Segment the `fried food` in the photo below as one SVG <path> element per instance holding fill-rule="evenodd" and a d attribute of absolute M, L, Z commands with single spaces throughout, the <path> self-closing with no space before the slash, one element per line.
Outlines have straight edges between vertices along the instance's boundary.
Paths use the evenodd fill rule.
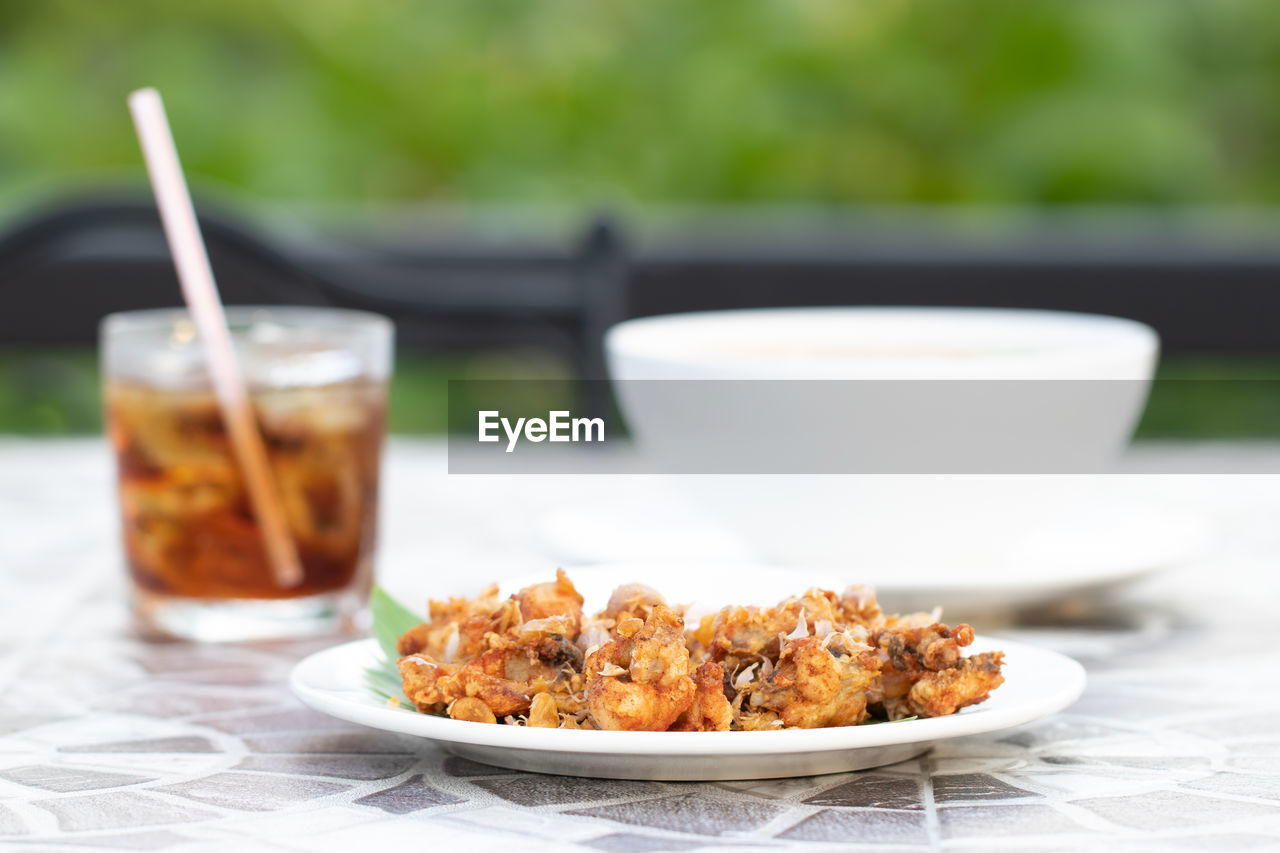
<path fill-rule="evenodd" d="M 550 693 L 539 693 L 533 697 L 528 716 L 527 724 L 532 727 L 557 728 L 560 724 L 560 712 L 557 702 Z"/>
<path fill-rule="evenodd" d="M 497 722 L 495 714 L 482 700 L 470 697 L 464 697 L 453 702 L 449 708 L 449 716 L 453 719 L 466 721 L 492 724 Z"/>
<path fill-rule="evenodd" d="M 613 591 L 602 615 L 607 618 L 617 619 L 630 615 L 643 619 L 647 618 L 655 606 L 667 603 L 662 595 L 647 585 L 635 583 L 620 586 Z"/>
<path fill-rule="evenodd" d="M 581 626 L 583 599 L 562 569 L 557 569 L 555 582 L 529 586 L 519 591 L 514 597 L 522 618 L 526 620 L 534 620 L 552 617 L 569 617 L 573 623 L 573 634 L 576 635 Z"/>
<path fill-rule="evenodd" d="M 772 712 L 784 727 L 807 728 L 854 725 L 866 719 L 867 691 L 879 671 L 880 661 L 869 647 L 859 645 L 853 649 L 827 647 L 817 636 L 805 636 L 786 643 L 771 674 L 750 696 L 750 708 Z"/>
<path fill-rule="evenodd" d="M 1003 657 L 1001 652 L 986 653 L 963 659 L 960 650 L 974 641 L 972 626 L 962 624 L 952 628 L 937 622 L 922 627 L 887 627 L 876 631 L 869 639 L 882 662 L 881 673 L 870 692 L 869 701 L 882 709 L 883 715 L 891 720 L 914 716 L 944 716 L 954 713 L 962 707 L 983 701 L 1004 680 L 1000 673 Z"/>
<path fill-rule="evenodd" d="M 585 663 L 589 714 L 600 729 L 666 731 L 692 702 L 697 689 L 691 676 L 690 654 L 685 644 L 683 618 L 665 605 L 657 604 L 645 621 L 631 615 L 619 620 L 612 639 L 591 654 Z"/>
<path fill-rule="evenodd" d="M 908 709 L 918 716 L 931 717 L 951 715 L 963 707 L 985 701 L 991 691 L 1004 682 L 1000 670 L 1003 663 L 1003 654 L 998 652 L 980 654 L 964 660 L 950 668 L 926 674 L 912 686 L 906 697 Z"/>
<path fill-rule="evenodd" d="M 548 617 L 515 624 L 501 633 L 489 631 L 474 646 L 478 653 L 470 660 L 462 663 L 436 660 L 427 648 L 402 657 L 398 664 L 405 694 L 421 712 L 435 713 L 462 698 L 482 701 L 498 718 L 528 712 L 536 694 L 549 693 L 560 711 L 572 714 L 582 710 L 584 703 L 580 695 L 585 681 L 581 671 L 583 654 L 574 642 L 578 615 Z M 401 638 L 400 648 L 406 648 L 405 637 L 429 634 L 419 626 Z M 464 621 L 474 617 L 458 613 Z"/>
<path fill-rule="evenodd" d="M 962 654 L 975 637 L 971 626 L 939 623 L 939 613 L 884 614 L 870 588 L 853 585 L 841 594 L 814 588 L 769 607 L 731 606 L 707 615 L 687 631 L 682 608 L 670 606 L 658 591 L 638 583 L 618 587 L 600 612 L 584 614 L 582 597 L 562 569 L 553 581 L 529 586 L 502 600 L 495 585 L 474 599 L 456 598 L 429 603 L 429 620 L 405 633 L 397 643 L 404 693 L 420 711 L 472 722 L 500 722 L 531 727 L 644 731 L 715 731 L 850 726 L 876 719 L 943 716 L 983 701 L 1002 683 L 1003 653 Z"/>
<path fill-rule="evenodd" d="M 726 731 L 732 728 L 733 712 L 725 693 L 723 668 L 717 663 L 706 661 L 695 670 L 693 678 L 696 687 L 692 702 L 670 727 L 669 731 Z"/>

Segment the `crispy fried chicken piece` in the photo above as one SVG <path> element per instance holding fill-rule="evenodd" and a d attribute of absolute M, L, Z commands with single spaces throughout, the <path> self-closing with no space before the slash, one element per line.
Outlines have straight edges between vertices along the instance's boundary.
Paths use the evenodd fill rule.
<path fill-rule="evenodd" d="M 490 585 L 477 598 L 471 599 L 457 597 L 429 603 L 429 621 L 414 627 L 399 638 L 397 648 L 401 656 L 423 653 L 438 661 L 451 662 L 470 659 L 484 650 L 484 636 L 494 632 L 501 633 L 522 620 L 518 605 L 512 600 L 503 601 L 498 599 L 498 585 Z"/>
<path fill-rule="evenodd" d="M 737 662 L 762 656 L 776 659 L 780 652 L 780 637 L 794 630 L 800 620 L 800 607 L 789 610 L 782 607 L 764 608 L 749 606 L 736 606 L 723 609 L 712 617 L 710 638 L 706 641 L 707 655 L 710 660 L 729 663 L 728 669 L 734 669 Z M 695 634 L 695 640 L 706 633 L 702 625 Z"/>
<path fill-rule="evenodd" d="M 792 610 L 798 605 L 810 632 L 815 633 L 820 636 L 843 628 L 844 616 L 839 597 L 832 591 L 811 588 L 802 595 L 784 602 L 779 606 Z"/>
<path fill-rule="evenodd" d="M 664 598 L 653 588 L 643 584 L 636 583 L 619 586 L 613 591 L 605 608 L 599 612 L 583 620 L 577 642 L 580 648 L 588 655 L 611 639 L 613 630 L 621 619 L 635 618 L 643 621 L 650 616 L 655 606 L 666 603 Z"/>
<path fill-rule="evenodd" d="M 435 660 L 448 663 L 471 660 L 485 650 L 485 635 L 492 633 L 501 634 L 526 621 L 555 616 L 571 616 L 572 626 L 568 633 L 571 638 L 576 638 L 582 619 L 582 598 L 563 570 L 557 570 L 556 581 L 524 587 L 505 601 L 498 598 L 498 585 L 489 585 L 478 597 L 471 599 L 459 597 L 429 602 L 429 620 L 411 629 L 399 638 L 397 648 L 401 656 L 425 653 Z"/>
<path fill-rule="evenodd" d="M 399 664 L 406 694 L 421 711 L 432 711 L 461 697 L 472 697 L 481 701 L 498 717 L 523 713 L 528 710 L 534 695 L 545 692 L 565 696 L 565 706 L 573 706 L 572 694 L 580 693 L 583 681 L 579 671 L 582 660 L 581 652 L 568 636 L 573 624 L 573 616 L 560 616 L 526 622 L 503 635 L 488 634 L 489 648 L 473 660 L 461 665 L 440 663 L 421 653 L 403 658 Z"/>
<path fill-rule="evenodd" d="M 866 717 L 867 691 L 880 667 L 879 659 L 872 649 L 860 643 L 830 643 L 812 635 L 786 642 L 774 671 L 750 694 L 749 706 L 752 711 L 772 711 L 784 726 L 803 728 L 855 725 Z"/>
<path fill-rule="evenodd" d="M 398 661 L 398 669 L 401 675 L 404 695 L 411 700 L 419 711 L 426 713 L 440 713 L 451 699 L 440 688 L 440 680 L 452 675 L 458 670 L 457 665 L 443 664 L 438 663 L 425 654 L 416 654 L 403 657 Z"/>
<path fill-rule="evenodd" d="M 781 652 L 782 637 L 816 632 L 822 636 L 844 628 L 843 608 L 835 593 L 814 588 L 807 591 L 802 596 L 789 598 L 770 608 L 736 606 L 725 608 L 702 622 L 691 638 L 692 642 L 706 646 L 708 658 L 717 661 L 728 661 L 732 664 L 762 656 L 777 659 Z"/>
<path fill-rule="evenodd" d="M 683 621 L 680 615 L 664 605 L 656 605 L 647 620 L 628 618 L 619 621 L 612 639 L 589 656 L 585 666 L 588 705 L 592 721 L 600 729 L 666 731 L 692 703 L 696 689 L 690 670 L 689 652 L 684 643 Z"/>
<path fill-rule="evenodd" d="M 671 727 L 669 731 L 728 731 L 733 723 L 733 714 L 724 690 L 724 671 L 719 664 L 708 661 L 700 665 L 693 674 L 696 691 L 690 705 Z"/>
<path fill-rule="evenodd" d="M 983 701 L 1003 680 L 1000 671 L 1004 656 L 999 653 L 989 653 L 966 659 L 961 656 L 961 648 L 973 643 L 974 635 L 971 625 L 963 624 L 952 627 L 936 622 L 924 627 L 888 627 L 872 633 L 871 640 L 882 662 L 881 672 L 869 692 L 871 702 L 881 706 L 890 720 L 913 716 L 941 716 L 950 714 L 962 707 Z"/>
<path fill-rule="evenodd" d="M 926 674 L 912 686 L 906 697 L 906 708 L 895 708 L 901 716 L 938 717 L 952 714 L 963 707 L 979 703 L 988 698 L 990 691 L 1001 685 L 1004 680 L 1000 672 L 1003 661 L 1003 652 L 988 652 L 962 659 L 950 668 Z"/>
<path fill-rule="evenodd" d="M 869 628 L 879 627 L 884 621 L 883 613 L 877 601 L 875 591 L 872 587 L 863 585 L 852 585 L 847 587 L 840 597 L 840 607 L 843 620 L 848 625 L 862 625 Z"/>
<path fill-rule="evenodd" d="M 573 618 L 572 637 L 576 637 L 582 622 L 582 607 L 584 599 L 578 592 L 563 569 L 557 569 L 555 581 L 526 587 L 515 594 L 514 598 L 520 609 L 521 616 L 526 620 L 565 616 Z"/>
<path fill-rule="evenodd" d="M 531 621 L 503 635 L 489 637 L 490 649 L 462 667 L 443 688 L 448 694 L 474 696 L 481 699 L 499 717 L 525 713 L 528 709 L 534 694 L 554 690 L 559 682 L 571 680 L 581 665 L 581 653 L 569 637 L 573 622 L 572 615 Z"/>

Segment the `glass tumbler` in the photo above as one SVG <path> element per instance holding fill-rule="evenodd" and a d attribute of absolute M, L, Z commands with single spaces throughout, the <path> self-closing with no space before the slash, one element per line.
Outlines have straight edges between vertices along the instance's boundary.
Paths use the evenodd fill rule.
<path fill-rule="evenodd" d="M 123 547 L 137 628 L 146 637 L 225 641 L 337 633 L 349 629 L 366 601 L 371 582 L 376 538 L 380 457 L 385 432 L 387 387 L 392 365 L 393 326 L 387 318 L 366 312 L 310 307 L 229 307 L 225 313 L 285 516 L 303 568 L 303 583 L 287 589 L 277 585 L 207 371 L 203 351 L 188 313 L 180 308 L 110 314 L 100 326 L 106 430 L 116 458 Z"/>

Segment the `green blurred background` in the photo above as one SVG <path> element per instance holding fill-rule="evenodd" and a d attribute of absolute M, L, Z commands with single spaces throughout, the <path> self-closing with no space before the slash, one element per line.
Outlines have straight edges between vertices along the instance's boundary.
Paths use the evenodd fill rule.
<path fill-rule="evenodd" d="M 1280 197 L 1280 5 L 1270 0 L 745 0 L 594 3 L 577 0 L 330 3 L 262 0 L 87 2 L 83 0 L 2 0 L 0 12 L 0 193 L 9 199 L 74 183 L 137 174 L 138 156 L 122 97 L 138 85 L 156 85 L 165 95 L 187 167 L 196 177 L 261 198 L 293 202 L 477 201 L 598 203 L 603 199 L 641 202 L 1270 204 Z"/>
<path fill-rule="evenodd" d="M 762 205 L 1031 205 L 1273 206 L 1280 198 L 1280 4 L 1273 0 L 970 0 L 962 4 L 905 0 L 730 0 L 621 2 L 360 2 L 0 0 L 0 212 L 12 216 L 49 197 L 86 190 L 141 186 L 140 158 L 123 100 L 130 89 L 153 84 L 164 93 L 186 166 L 196 190 L 286 209 L 382 209 L 398 203 L 474 206 L 509 204 L 642 210 L 665 204 Z M 98 428 L 94 357 L 85 351 L 0 348 L 0 432 L 91 433 Z M 400 432 L 440 429 L 445 376 L 564 374 L 566 366 L 509 355 L 402 357 L 392 424 Z M 1227 434 L 1263 434 L 1242 402 L 1221 398 L 1156 400 L 1143 430 L 1154 435 L 1202 435 L 1206 419 Z M 1275 359 L 1183 359 L 1165 364 L 1163 376 L 1277 376 Z"/>

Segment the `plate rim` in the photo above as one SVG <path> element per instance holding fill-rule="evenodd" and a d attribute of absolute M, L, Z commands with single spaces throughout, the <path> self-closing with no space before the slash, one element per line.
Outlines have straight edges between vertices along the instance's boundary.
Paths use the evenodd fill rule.
<path fill-rule="evenodd" d="M 980 648 L 999 648 L 1016 657 L 1038 658 L 1037 667 L 1052 665 L 1060 671 L 1053 690 L 1009 708 L 978 707 L 953 715 L 878 725 L 751 732 L 646 732 L 544 729 L 466 722 L 357 701 L 334 690 L 315 686 L 310 677 L 313 670 L 333 670 L 333 664 L 344 657 L 363 654 L 372 661 L 382 654 L 375 638 L 348 641 L 308 655 L 290 670 L 289 688 L 304 705 L 334 717 L 371 728 L 447 743 L 545 753 L 558 753 L 706 757 L 834 752 L 903 744 L 929 742 L 1008 729 L 1050 716 L 1073 704 L 1084 691 L 1087 678 L 1084 666 L 1066 655 L 1024 642 L 978 635 L 974 645 Z"/>

